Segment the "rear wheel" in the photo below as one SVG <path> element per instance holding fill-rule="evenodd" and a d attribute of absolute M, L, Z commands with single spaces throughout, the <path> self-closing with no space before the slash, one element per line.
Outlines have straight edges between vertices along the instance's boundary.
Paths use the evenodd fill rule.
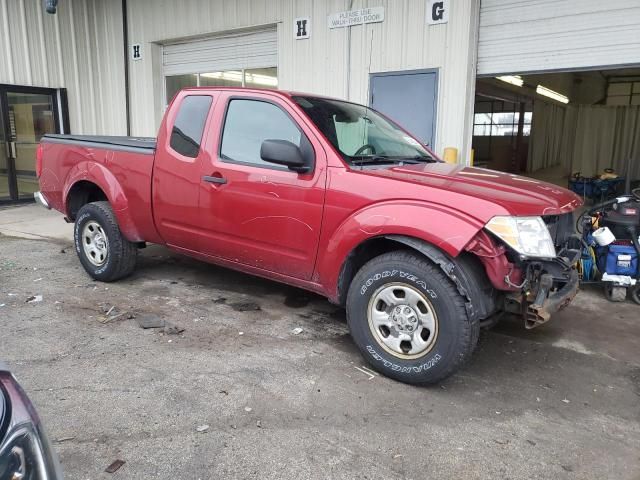
<path fill-rule="evenodd" d="M 97 280 L 108 282 L 117 280 L 131 274 L 135 267 L 137 252 L 137 248 L 135 244 L 127 240 L 122 234 L 118 226 L 115 216 L 108 202 L 101 201 L 87 204 L 80 209 L 77 216 L 74 229 L 74 238 L 76 251 L 84 268 L 90 276 Z"/>
<path fill-rule="evenodd" d="M 385 254 L 371 260 L 357 273 L 350 287 L 347 300 L 347 318 L 352 337 L 370 365 L 383 374 L 406 383 L 421 384 L 438 382 L 455 372 L 470 357 L 477 342 L 480 324 L 467 318 L 464 299 L 453 284 L 438 267 L 419 254 L 405 251 L 398 251 Z"/>

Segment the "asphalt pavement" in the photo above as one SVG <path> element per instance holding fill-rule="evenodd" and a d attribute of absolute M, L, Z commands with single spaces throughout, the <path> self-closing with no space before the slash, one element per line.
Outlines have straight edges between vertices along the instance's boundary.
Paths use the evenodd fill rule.
<path fill-rule="evenodd" d="M 572 305 L 540 329 L 526 331 L 518 318 L 508 318 L 491 331 L 483 332 L 471 364 L 439 386 L 417 388 L 401 384 L 369 371 L 349 337 L 343 310 L 320 297 L 290 287 L 191 260 L 154 245 L 142 251 L 138 268 L 132 277 L 110 285 L 93 281 L 85 274 L 66 234 L 34 241 L 0 234 L 0 358 L 9 364 L 33 400 L 58 451 L 67 479 L 172 479 L 176 478 L 357 479 L 640 479 L 640 306 L 631 303 L 611 304 L 596 290 L 582 290 Z M 113 474 L 104 470 L 117 459 L 126 462 Z"/>

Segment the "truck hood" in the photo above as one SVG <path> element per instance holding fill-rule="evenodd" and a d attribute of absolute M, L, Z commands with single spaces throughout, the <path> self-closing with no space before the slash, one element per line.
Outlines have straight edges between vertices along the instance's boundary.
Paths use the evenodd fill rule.
<path fill-rule="evenodd" d="M 583 203 L 581 198 L 567 189 L 545 182 L 526 177 L 480 168 L 468 167 L 438 162 L 427 164 L 412 165 L 366 170 L 368 174 L 419 184 L 487 201 L 498 205 L 511 214 L 522 216 L 555 215 L 573 211 Z"/>

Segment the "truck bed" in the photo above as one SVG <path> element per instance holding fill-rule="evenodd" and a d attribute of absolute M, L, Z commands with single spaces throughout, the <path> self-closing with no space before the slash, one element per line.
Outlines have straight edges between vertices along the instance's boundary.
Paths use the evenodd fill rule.
<path fill-rule="evenodd" d="M 151 182 L 156 149 L 156 139 L 118 136 L 62 135 L 46 135 L 41 139 L 42 153 L 42 169 L 39 180 L 41 193 L 47 200 L 51 207 L 64 213 L 71 219 L 77 213 L 73 207 L 73 201 L 69 201 L 68 196 L 73 194 L 72 187 L 77 184 L 94 184 L 100 193 L 97 198 L 106 197 L 111 204 L 123 233 L 130 241 L 159 241 L 153 221 L 151 202 Z"/>
<path fill-rule="evenodd" d="M 42 140 L 49 143 L 57 143 L 77 145 L 84 145 L 106 149 L 122 151 L 129 151 L 154 155 L 156 147 L 156 139 L 151 137 L 104 136 L 86 135 L 74 135 L 46 134 Z"/>

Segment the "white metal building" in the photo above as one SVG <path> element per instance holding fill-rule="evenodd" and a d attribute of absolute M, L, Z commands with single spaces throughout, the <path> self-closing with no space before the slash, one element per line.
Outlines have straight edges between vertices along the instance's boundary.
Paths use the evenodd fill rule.
<path fill-rule="evenodd" d="M 0 0 L 0 167 L 0 198 L 17 198 L 33 189 L 32 154 L 40 134 L 52 130 L 76 133 L 153 136 L 168 102 L 176 89 L 191 85 L 240 85 L 297 90 L 345 98 L 379 108 L 409 127 L 439 154 L 446 147 L 458 148 L 460 162 L 470 162 L 476 103 L 476 77 L 568 71 L 618 69 L 640 65 L 640 3 L 636 0 L 371 0 L 85 0 L 59 0 L 56 15 L 45 13 L 42 0 Z"/>
<path fill-rule="evenodd" d="M 513 0 L 482 0 L 478 33 L 478 59 L 473 144 L 476 162 L 493 168 L 528 174 L 566 186 L 574 175 L 582 178 L 601 177 L 608 170 L 637 182 L 640 176 L 640 3 L 636 0 L 529 1 Z M 509 133 L 509 126 L 499 124 L 514 118 L 513 131 Z M 503 137 L 491 136 L 494 129 L 502 131 Z M 478 125 L 489 118 L 492 127 Z M 516 125 L 524 113 L 524 125 Z M 540 94 L 540 89 L 549 94 L 551 98 Z M 518 126 L 526 135 L 517 134 Z"/>
<path fill-rule="evenodd" d="M 636 0 L 583 0 L 579 1 L 509 0 L 482 0 L 480 17 L 478 51 L 478 74 L 492 76 L 511 72 L 536 73 L 555 71 L 608 69 L 640 65 L 640 3 Z"/>

